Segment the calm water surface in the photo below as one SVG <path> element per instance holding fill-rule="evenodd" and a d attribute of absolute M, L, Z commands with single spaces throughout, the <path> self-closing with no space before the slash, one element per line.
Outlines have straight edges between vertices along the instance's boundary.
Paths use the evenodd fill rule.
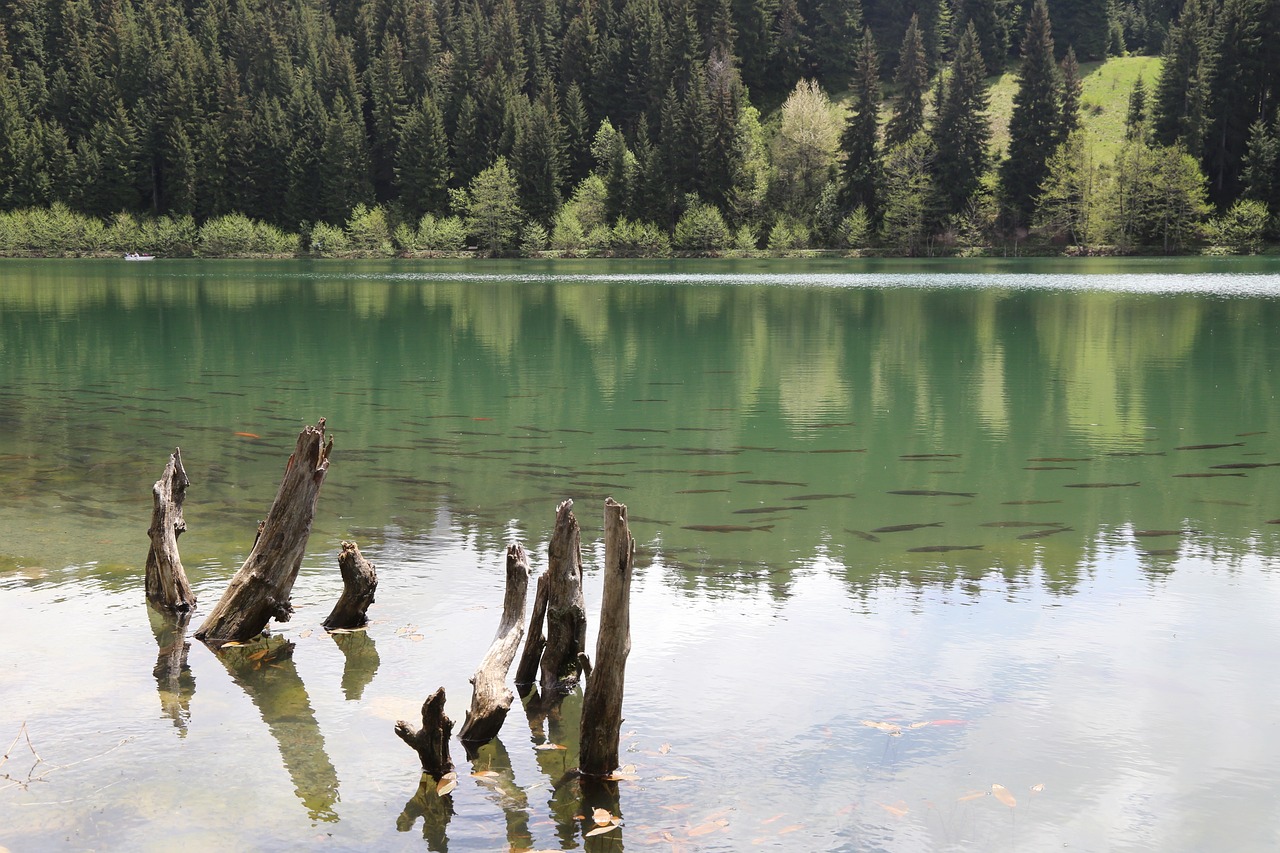
<path fill-rule="evenodd" d="M 155 262 L 3 262 L 0 279 L 0 746 L 0 845 L 12 849 L 318 849 L 1037 850 L 1271 850 L 1280 844 L 1280 691 L 1273 660 L 1280 623 L 1280 466 L 1280 263 L 1273 261 L 941 263 L 402 264 Z M 588 611 L 598 612 L 601 501 L 608 494 L 627 504 L 638 545 L 623 745 L 637 778 L 602 800 L 558 781 L 577 761 L 578 694 L 547 719 L 514 708 L 498 740 L 470 762 L 455 742 L 460 781 L 448 814 L 391 728 L 443 685 L 456 721 L 469 705 L 469 678 L 498 626 L 504 544 L 523 540 L 541 572 L 556 502 L 570 496 L 583 529 Z M 181 552 L 205 613 L 247 553 L 300 427 L 324 416 L 337 442 L 288 624 L 273 626 L 268 657 L 213 653 L 150 616 L 142 596 L 151 485 L 178 444 L 191 478 Z M 342 539 L 355 539 L 380 571 L 368 631 L 332 637 L 319 628 L 342 586 L 335 559 Z M 584 838 L 597 804 L 623 816 L 620 831 Z"/>

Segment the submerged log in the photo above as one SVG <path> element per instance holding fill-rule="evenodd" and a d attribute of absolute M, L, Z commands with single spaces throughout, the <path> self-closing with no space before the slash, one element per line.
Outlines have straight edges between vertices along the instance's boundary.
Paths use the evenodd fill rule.
<path fill-rule="evenodd" d="M 160 480 L 153 485 L 153 515 L 148 533 L 151 543 L 145 566 L 145 585 L 147 599 L 158 608 L 177 614 L 189 613 L 195 607 L 196 599 L 184 571 L 177 546 L 177 539 L 186 529 L 183 513 L 183 502 L 190 482 L 182 464 L 180 448 L 174 448 Z"/>
<path fill-rule="evenodd" d="M 585 606 L 582 589 L 582 570 L 580 530 L 572 510 L 573 500 L 566 500 L 557 507 L 556 525 L 548 547 L 546 634 L 546 643 L 541 662 L 541 691 L 544 699 L 559 693 L 565 693 L 576 687 L 584 665 L 586 622 Z"/>
<path fill-rule="evenodd" d="M 626 507 L 610 498 L 605 500 L 604 523 L 605 562 L 600 622 L 594 666 L 584 693 L 581 733 L 580 771 L 585 776 L 600 778 L 610 776 L 618 767 L 619 732 L 621 727 L 625 666 L 630 649 L 629 602 L 635 543 L 629 532 Z"/>
<path fill-rule="evenodd" d="M 344 541 L 341 545 L 341 550 L 338 561 L 344 585 L 344 590 L 333 610 L 322 624 L 326 630 L 360 628 L 367 624 L 367 609 L 374 602 L 377 580 L 375 568 L 360 552 L 356 543 Z"/>
<path fill-rule="evenodd" d="M 509 546 L 506 557 L 506 578 L 503 611 L 496 635 L 471 681 L 473 688 L 472 702 L 458 736 L 465 743 L 481 744 L 497 735 L 514 700 L 514 693 L 504 684 L 524 633 L 524 613 L 530 569 L 525 550 L 518 542 Z"/>
<path fill-rule="evenodd" d="M 260 523 L 256 540 L 248 557 L 232 579 L 228 588 L 194 636 L 206 642 L 245 641 L 261 632 L 272 617 L 281 622 L 287 622 L 293 611 L 290 594 L 301 564 L 312 525 L 319 493 L 328 469 L 333 442 L 325 437 L 325 419 L 321 418 L 316 426 L 308 426 L 299 435 L 294 453 L 289 458 L 281 484 L 265 521 Z"/>
<path fill-rule="evenodd" d="M 409 723 L 402 720 L 395 723 L 395 733 L 418 753 L 424 772 L 438 780 L 447 773 L 452 772 L 454 767 L 450 754 L 450 740 L 453 722 L 444 712 L 445 690 L 442 686 L 427 698 L 422 708 L 422 729 L 415 731 Z"/>
<path fill-rule="evenodd" d="M 547 607 L 548 585 L 548 576 L 545 572 L 539 577 L 536 587 L 534 603 L 524 650 L 515 674 L 515 682 L 521 696 L 526 696 L 537 679 L 539 666 L 546 643 L 543 628 Z"/>

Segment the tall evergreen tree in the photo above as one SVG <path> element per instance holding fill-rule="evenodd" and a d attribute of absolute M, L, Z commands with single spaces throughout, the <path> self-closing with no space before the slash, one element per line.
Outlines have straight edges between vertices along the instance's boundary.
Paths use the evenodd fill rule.
<path fill-rule="evenodd" d="M 828 88 L 835 90 L 845 87 L 856 72 L 851 46 L 857 43 L 864 27 L 861 0 L 818 0 L 815 7 L 813 35 L 813 53 L 816 59 L 818 79 Z"/>
<path fill-rule="evenodd" d="M 985 69 L 975 27 L 970 23 L 961 37 L 942 92 L 941 103 L 930 133 L 936 151 L 934 161 L 935 188 L 940 213 L 947 214 L 959 212 L 974 194 L 988 166 L 988 145 L 991 136 L 987 112 L 988 98 L 985 87 Z"/>
<path fill-rule="evenodd" d="M 1046 171 L 1046 163 L 1061 139 L 1062 111 L 1058 73 L 1054 57 L 1054 45 L 1046 0 L 1036 0 L 1028 20 L 1022 48 L 1022 62 L 1019 72 L 1019 86 L 1014 98 L 1009 130 L 1010 137 L 1008 157 L 1002 162 L 1000 170 L 1001 190 L 1007 214 L 1015 226 L 1030 222 Z"/>
<path fill-rule="evenodd" d="M 862 206 L 875 221 L 879 216 L 882 175 L 878 115 L 881 96 L 878 53 L 871 30 L 866 28 L 857 46 L 854 56 L 853 95 L 850 114 L 841 139 L 841 147 L 845 155 L 841 170 L 839 204 L 846 211 Z"/>
<path fill-rule="evenodd" d="M 429 94 L 424 93 L 417 106 L 411 110 L 400 126 L 395 171 L 399 199 L 409 215 L 416 218 L 425 213 L 444 214 L 448 205 L 448 184 L 450 175 L 448 142 L 442 114 Z"/>
<path fill-rule="evenodd" d="M 1069 47 L 1060 65 L 1061 81 L 1061 124 L 1058 141 L 1065 141 L 1066 137 L 1080 127 L 1080 110 L 1083 87 L 1078 61 L 1073 47 Z"/>
<path fill-rule="evenodd" d="M 918 15 L 913 14 L 903 38 L 899 63 L 895 77 L 900 91 L 893 113 L 886 126 L 885 135 L 886 147 L 902 144 L 924 128 L 924 99 L 929 80 L 928 64 Z"/>
<path fill-rule="evenodd" d="M 1216 61 L 1213 21 L 1213 0 L 1187 0 L 1179 19 L 1171 29 L 1164 50 L 1164 60 L 1154 94 L 1151 117 L 1154 140 L 1164 145 L 1180 144 L 1196 157 L 1203 152 L 1208 131 L 1210 87 Z"/>
<path fill-rule="evenodd" d="M 1125 127 L 1125 137 L 1129 140 L 1145 135 L 1146 113 L 1146 90 L 1143 78 L 1139 76 L 1135 82 L 1128 99 Z"/>
<path fill-rule="evenodd" d="M 563 171 L 563 148 L 562 131 L 555 103 L 548 92 L 531 105 L 527 118 L 519 129 L 512 155 L 512 164 L 520 191 L 522 208 L 529 218 L 545 226 L 549 226 L 560 206 L 560 187 Z"/>
<path fill-rule="evenodd" d="M 1280 210 L 1280 134 L 1260 120 L 1256 120 L 1251 127 L 1242 176 L 1244 186 L 1243 197 L 1263 202 L 1273 214 Z"/>
<path fill-rule="evenodd" d="M 808 38 L 806 32 L 806 23 L 795 0 L 781 0 L 772 30 L 772 66 L 778 88 L 782 91 L 790 90 L 801 78 L 804 72 L 804 59 L 808 51 Z"/>
<path fill-rule="evenodd" d="M 962 35 L 968 28 L 973 27 L 975 43 L 984 63 L 984 76 L 998 74 L 1002 69 L 1008 52 L 1008 38 L 997 8 L 997 0 L 956 0 L 956 12 L 954 24 Z"/>

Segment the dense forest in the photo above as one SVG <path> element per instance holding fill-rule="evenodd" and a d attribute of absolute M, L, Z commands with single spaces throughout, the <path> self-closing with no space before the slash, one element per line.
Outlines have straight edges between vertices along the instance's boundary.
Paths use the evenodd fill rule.
<path fill-rule="evenodd" d="M 1030 239 L 1061 245 L 1178 248 L 1198 240 L 1250 247 L 1269 234 L 1280 204 L 1280 0 L 449 0 L 6 0 L 0 17 L 0 245 L 35 248 L 40 229 L 91 231 L 104 244 L 145 235 L 173 252 L 241 245 L 269 253 L 350 249 L 539 251 L 652 254 L 684 250 L 884 247 L 908 253 Z M 1097 157 L 1082 132 L 1081 64 L 1127 53 L 1163 54 L 1158 79 L 1137 82 L 1129 96 L 1125 140 L 1112 160 Z M 993 150 L 988 95 L 991 78 L 1008 67 L 1018 72 L 1006 150 Z"/>

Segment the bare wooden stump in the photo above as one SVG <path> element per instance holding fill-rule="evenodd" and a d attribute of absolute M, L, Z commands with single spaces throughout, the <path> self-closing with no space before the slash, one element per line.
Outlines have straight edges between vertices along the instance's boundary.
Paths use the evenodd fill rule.
<path fill-rule="evenodd" d="M 497 735 L 514 700 L 514 696 L 504 683 L 524 633 L 524 613 L 530 569 L 525 550 L 518 542 L 509 546 L 506 557 L 506 578 L 503 611 L 497 633 L 471 681 L 473 688 L 472 702 L 458 736 L 465 743 L 485 743 Z"/>
<path fill-rule="evenodd" d="M 607 497 L 604 509 L 604 537 L 605 551 L 604 584 L 595 662 L 584 693 L 581 733 L 580 771 L 584 776 L 608 777 L 617 769 L 626 661 L 630 651 L 629 602 L 635 543 L 629 532 L 626 507 Z"/>
<path fill-rule="evenodd" d="M 344 585 L 344 590 L 333 610 L 322 624 L 326 630 L 360 628 L 367 624 L 367 609 L 374 602 L 377 580 L 375 568 L 360 552 L 356 543 L 344 541 L 341 545 L 341 550 L 338 561 Z"/>
<path fill-rule="evenodd" d="M 566 500 L 558 506 L 555 528 L 548 547 L 546 635 L 546 643 L 541 662 L 541 691 L 544 698 L 571 690 L 577 684 L 584 665 L 583 655 L 585 647 L 586 621 L 585 606 L 582 589 L 582 571 L 580 529 L 572 511 L 573 500 Z"/>
<path fill-rule="evenodd" d="M 191 612 L 196 603 L 196 599 L 184 571 L 177 546 L 177 539 L 186 529 L 183 513 L 183 504 L 190 481 L 182 464 L 180 448 L 174 448 L 160 480 L 153 485 L 153 514 L 148 534 L 151 541 L 145 568 L 145 585 L 147 599 L 158 608 L 179 614 Z"/>
<path fill-rule="evenodd" d="M 546 643 L 543 628 L 547 607 L 548 585 L 548 575 L 545 573 L 539 577 L 536 587 L 534 603 L 524 650 L 515 675 L 515 683 L 522 697 L 527 695 L 532 685 L 536 682 L 539 666 Z"/>
<path fill-rule="evenodd" d="M 423 729 L 415 731 L 408 722 L 402 720 L 395 723 L 395 732 L 404 742 L 417 751 L 424 771 L 437 780 L 453 770 L 454 765 L 450 755 L 450 740 L 453 722 L 444 712 L 445 690 L 441 686 L 427 698 L 422 708 Z"/>
<path fill-rule="evenodd" d="M 231 640 L 243 642 L 262 632 L 271 618 L 287 623 L 293 611 L 290 601 L 290 594 L 301 564 L 312 525 L 319 493 L 329 466 L 332 438 L 326 442 L 325 419 L 321 418 L 316 426 L 308 426 L 299 435 L 294 453 L 289 458 L 280 487 L 265 521 L 260 523 L 256 540 L 248 557 L 232 579 L 228 588 L 194 636 L 211 644 Z"/>

